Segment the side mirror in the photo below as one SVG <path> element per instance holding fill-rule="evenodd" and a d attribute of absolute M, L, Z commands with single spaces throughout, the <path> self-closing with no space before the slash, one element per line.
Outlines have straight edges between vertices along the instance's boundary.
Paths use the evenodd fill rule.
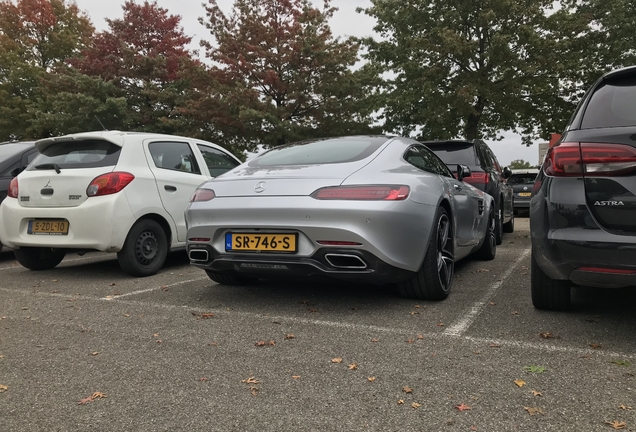
<path fill-rule="evenodd" d="M 503 170 L 503 176 L 506 180 L 507 179 L 512 175 L 512 172 L 509 167 L 504 167 Z"/>
<path fill-rule="evenodd" d="M 465 165 L 457 165 L 457 179 L 462 182 L 464 178 L 472 176 L 471 175 L 471 171 L 469 167 Z"/>

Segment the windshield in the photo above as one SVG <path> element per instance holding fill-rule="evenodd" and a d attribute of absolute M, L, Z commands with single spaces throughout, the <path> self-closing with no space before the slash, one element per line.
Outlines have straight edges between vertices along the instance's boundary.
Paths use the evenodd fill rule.
<path fill-rule="evenodd" d="M 308 141 L 295 143 L 275 148 L 252 160 L 248 165 L 252 166 L 310 165 L 317 164 L 330 164 L 352 162 L 363 159 L 374 153 L 379 147 L 387 141 L 387 137 L 350 137 L 346 138 L 335 138 L 316 141 Z"/>

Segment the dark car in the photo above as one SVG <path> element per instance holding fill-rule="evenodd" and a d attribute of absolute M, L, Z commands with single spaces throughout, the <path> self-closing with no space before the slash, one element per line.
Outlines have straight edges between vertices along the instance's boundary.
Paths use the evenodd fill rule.
<path fill-rule="evenodd" d="M 38 153 L 33 142 L 6 142 L 0 144 L 0 203 L 6 197 L 9 185 L 12 179 L 23 170 Z M 2 250 L 2 245 L 0 242 L 0 250 Z"/>
<path fill-rule="evenodd" d="M 538 169 L 516 169 L 512 171 L 512 175 L 508 178 L 507 183 L 513 188 L 514 198 L 514 208 L 515 214 L 519 214 L 521 212 L 528 212 L 529 210 L 531 196 L 534 183 L 538 174 Z"/>
<path fill-rule="evenodd" d="M 607 73 L 593 84 L 577 107 L 561 138 L 548 152 L 534 186 L 530 207 L 530 223 L 532 243 L 531 278 L 532 301 L 536 308 L 557 310 L 569 307 L 571 289 L 573 285 L 609 288 L 636 286 L 636 66 Z"/>
<path fill-rule="evenodd" d="M 430 141 L 423 143 L 439 156 L 456 175 L 457 165 L 464 165 L 470 167 L 471 175 L 462 180 L 495 197 L 496 209 L 496 238 L 497 244 L 501 244 L 503 240 L 503 232 L 512 233 L 514 229 L 514 198 L 512 189 L 505 180 L 513 173 L 507 167 L 502 169 L 495 155 L 486 143 L 481 140 L 468 141 L 458 140 L 451 140 L 447 141 Z"/>

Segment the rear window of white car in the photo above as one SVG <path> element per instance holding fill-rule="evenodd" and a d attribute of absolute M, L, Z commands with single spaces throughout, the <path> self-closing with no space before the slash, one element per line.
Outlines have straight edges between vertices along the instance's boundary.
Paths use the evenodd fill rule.
<path fill-rule="evenodd" d="M 101 140 L 86 140 L 82 141 L 66 141 L 53 143 L 40 152 L 26 170 L 46 169 L 50 169 L 55 165 L 61 169 L 89 168 L 98 167 L 115 166 L 119 158 L 121 147 L 107 141 Z"/>
<path fill-rule="evenodd" d="M 361 160 L 371 155 L 387 142 L 387 137 L 349 137 L 345 138 L 334 138 L 321 140 L 305 141 L 277 147 L 250 161 L 248 166 L 278 166 L 346 163 Z"/>

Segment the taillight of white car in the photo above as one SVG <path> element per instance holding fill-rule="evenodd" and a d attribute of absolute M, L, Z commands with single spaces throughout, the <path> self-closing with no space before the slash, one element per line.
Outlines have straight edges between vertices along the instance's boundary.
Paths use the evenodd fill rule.
<path fill-rule="evenodd" d="M 7 197 L 16 198 L 18 197 L 19 191 L 18 182 L 17 177 L 15 177 L 11 180 L 7 193 Z"/>
<path fill-rule="evenodd" d="M 91 181 L 86 191 L 88 197 L 108 195 L 120 192 L 123 189 L 134 180 L 134 175 L 126 172 L 111 172 L 97 177 Z"/>

